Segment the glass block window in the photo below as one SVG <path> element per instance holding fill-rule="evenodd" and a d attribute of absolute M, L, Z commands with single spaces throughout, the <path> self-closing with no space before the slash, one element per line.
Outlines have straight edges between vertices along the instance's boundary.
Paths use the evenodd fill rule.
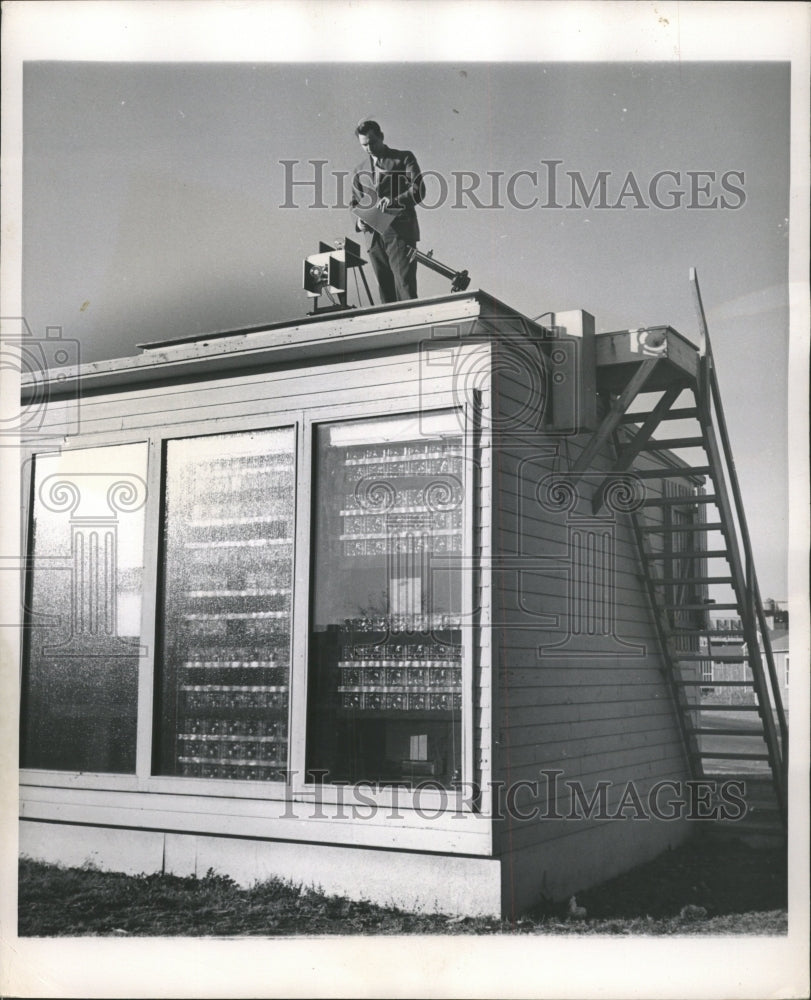
<path fill-rule="evenodd" d="M 308 778 L 315 781 L 414 784 L 427 781 L 449 788 L 461 779 L 462 679 L 462 559 L 465 525 L 463 437 L 456 412 L 429 415 L 363 420 L 322 426 L 317 429 L 313 512 L 314 548 L 311 624 L 309 646 L 307 755 Z"/>
<path fill-rule="evenodd" d="M 291 606 L 295 497 L 295 431 L 290 428 L 172 440 L 166 444 L 166 464 L 161 631 L 157 766 L 159 774 L 253 781 L 284 780 L 288 761 L 288 701 L 291 649 Z"/>

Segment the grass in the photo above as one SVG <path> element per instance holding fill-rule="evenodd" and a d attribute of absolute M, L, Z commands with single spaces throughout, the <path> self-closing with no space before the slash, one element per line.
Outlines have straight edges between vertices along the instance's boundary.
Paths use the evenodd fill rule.
<path fill-rule="evenodd" d="M 210 871 L 202 878 L 154 874 L 130 876 L 88 868 L 63 868 L 22 858 L 19 870 L 19 936 L 278 936 L 354 934 L 607 934 L 611 935 L 736 934 L 785 934 L 787 930 L 785 852 L 749 849 L 743 845 L 694 841 L 591 890 L 577 894 L 577 902 L 588 910 L 586 920 L 568 921 L 565 906 L 541 902 L 535 910 L 513 921 L 453 918 L 431 913 L 414 913 L 352 900 L 273 879 L 243 890 L 228 877 Z"/>

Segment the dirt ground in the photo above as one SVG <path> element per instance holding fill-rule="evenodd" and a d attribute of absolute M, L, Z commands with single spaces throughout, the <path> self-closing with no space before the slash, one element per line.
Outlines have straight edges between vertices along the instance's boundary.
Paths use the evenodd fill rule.
<path fill-rule="evenodd" d="M 679 913 L 685 905 L 705 908 L 709 917 L 755 911 L 784 909 L 787 905 L 787 868 L 784 850 L 750 848 L 736 840 L 726 840 L 700 837 L 595 888 L 577 894 L 577 903 L 586 907 L 589 916 L 596 918 L 668 917 Z"/>
<path fill-rule="evenodd" d="M 337 897 L 275 880 L 245 890 L 213 871 L 202 879 L 157 875 L 128 876 L 91 869 L 65 869 L 28 860 L 21 860 L 19 886 L 19 936 L 278 936 L 356 934 L 608 934 L 613 935 L 786 934 L 787 874 L 784 850 L 749 848 L 735 841 L 722 843 L 705 837 L 696 839 L 598 887 L 577 893 L 577 905 L 585 910 L 572 919 L 565 903 L 540 902 L 535 910 L 510 921 L 459 918 L 427 913 L 414 914 Z"/>

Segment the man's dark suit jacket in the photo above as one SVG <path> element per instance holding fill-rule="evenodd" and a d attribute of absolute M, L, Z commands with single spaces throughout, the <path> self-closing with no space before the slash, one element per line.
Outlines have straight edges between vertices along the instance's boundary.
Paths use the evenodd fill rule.
<path fill-rule="evenodd" d="M 374 169 L 371 156 L 356 167 L 352 179 L 352 207 L 370 208 L 376 206 L 378 200 L 384 196 L 391 202 L 385 213 L 393 217 L 392 228 L 400 238 L 413 246 L 419 241 L 420 233 L 415 207 L 424 197 L 425 190 L 417 160 L 412 151 L 392 149 L 386 146 L 379 158 L 377 185 L 374 179 Z M 374 236 L 374 232 L 365 232 L 367 250 Z"/>

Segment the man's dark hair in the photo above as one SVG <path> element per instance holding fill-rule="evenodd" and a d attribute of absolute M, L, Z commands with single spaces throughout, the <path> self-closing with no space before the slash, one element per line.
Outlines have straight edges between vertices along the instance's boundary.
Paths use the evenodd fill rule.
<path fill-rule="evenodd" d="M 355 133 L 356 137 L 363 135 L 368 135 L 371 131 L 381 136 L 383 135 L 380 125 L 375 120 L 363 120 L 355 127 Z"/>

